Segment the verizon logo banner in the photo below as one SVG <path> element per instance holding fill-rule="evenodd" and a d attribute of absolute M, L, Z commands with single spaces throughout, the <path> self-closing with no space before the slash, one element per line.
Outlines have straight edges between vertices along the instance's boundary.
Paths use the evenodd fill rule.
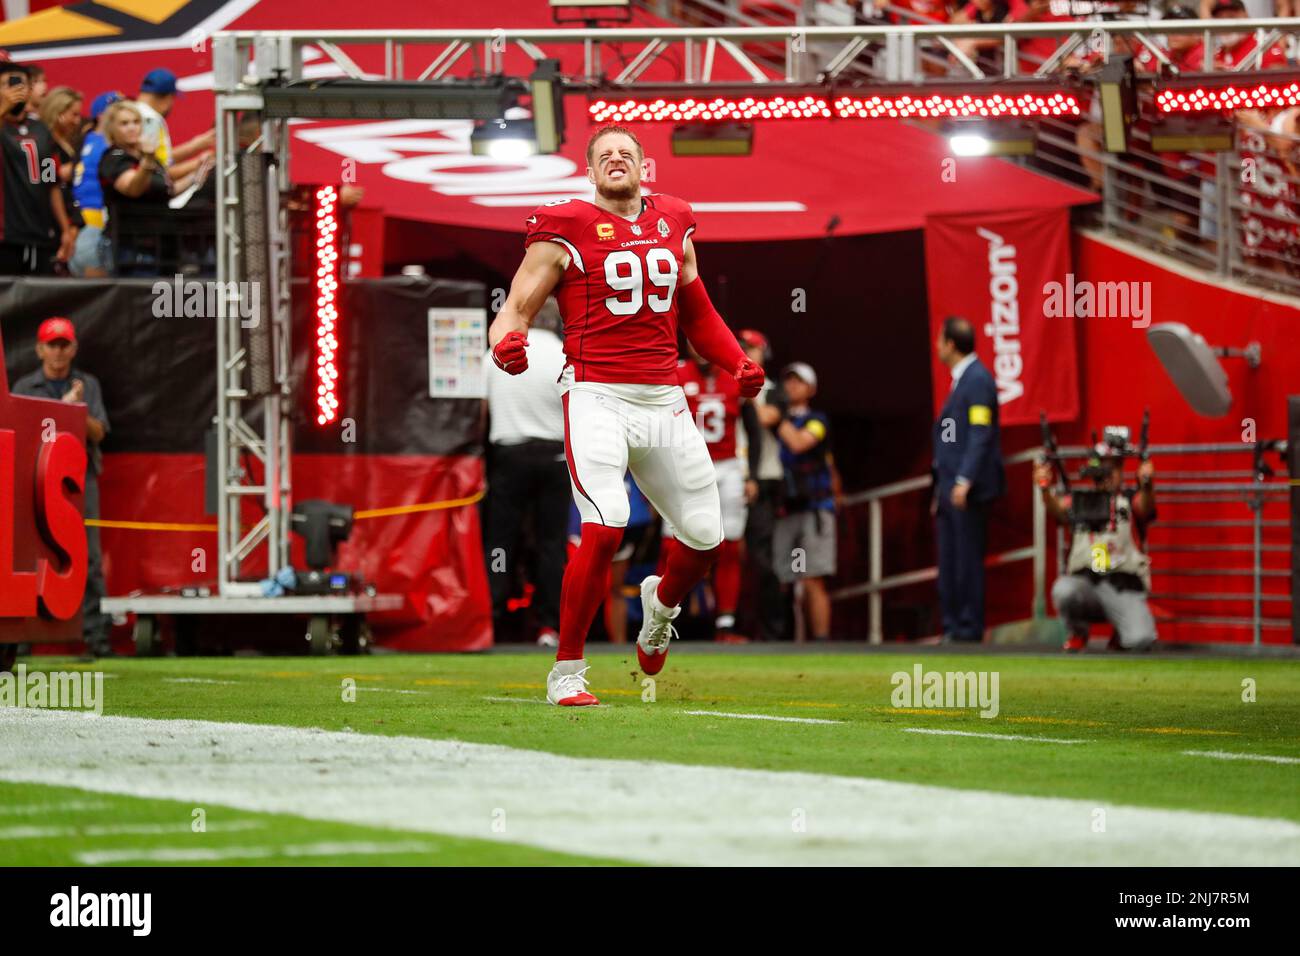
<path fill-rule="evenodd" d="M 1040 409 L 1046 411 L 1050 421 L 1075 420 L 1079 410 L 1074 317 L 1044 317 L 1044 286 L 1071 272 L 1068 213 L 1064 208 L 931 216 L 925 222 L 925 248 L 932 342 L 947 315 L 968 317 L 975 329 L 977 355 L 997 380 L 1001 425 L 1037 424 Z M 949 372 L 936 359 L 933 366 L 934 409 L 940 409 L 951 383 Z"/>

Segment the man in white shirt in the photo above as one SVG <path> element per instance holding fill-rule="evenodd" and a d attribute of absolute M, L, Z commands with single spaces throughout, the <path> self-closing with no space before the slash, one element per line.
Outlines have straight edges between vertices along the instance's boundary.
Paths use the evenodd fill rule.
<path fill-rule="evenodd" d="M 166 119 L 172 109 L 179 94 L 176 74 L 169 70 L 159 67 L 149 72 L 142 80 L 139 96 L 136 101 L 142 120 L 141 143 L 154 144 L 153 155 L 161 167 L 168 168 L 171 179 L 179 180 L 197 168 L 205 155 L 215 149 L 215 130 L 211 129 L 179 146 L 173 147 Z"/>
<path fill-rule="evenodd" d="M 504 622 L 515 578 L 520 535 L 527 515 L 532 513 L 536 544 L 533 607 L 539 643 L 557 645 L 561 587 L 567 559 L 567 531 L 571 492 L 564 445 L 564 412 L 558 381 L 565 365 L 560 314 L 556 300 L 552 296 L 534 320 L 528 338 L 528 369 L 514 377 L 486 360 L 486 409 L 489 416 L 486 515 L 486 556 L 493 609 L 494 630 L 498 631 Z"/>

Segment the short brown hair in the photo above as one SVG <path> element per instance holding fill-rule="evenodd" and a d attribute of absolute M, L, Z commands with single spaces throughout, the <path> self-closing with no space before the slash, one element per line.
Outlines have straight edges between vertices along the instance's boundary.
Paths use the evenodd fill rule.
<path fill-rule="evenodd" d="M 615 125 L 607 125 L 596 130 L 589 140 L 586 152 L 587 161 L 589 166 L 592 162 L 594 147 L 597 141 L 604 135 L 617 133 L 628 136 L 636 145 L 640 157 L 644 160 L 644 150 L 637 137 L 631 130 L 623 126 Z"/>

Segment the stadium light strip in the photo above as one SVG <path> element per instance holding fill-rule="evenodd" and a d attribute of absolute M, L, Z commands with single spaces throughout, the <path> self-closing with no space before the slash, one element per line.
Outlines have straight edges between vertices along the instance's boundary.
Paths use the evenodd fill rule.
<path fill-rule="evenodd" d="M 315 256 L 316 270 L 314 279 L 316 328 L 316 422 L 321 427 L 336 420 L 338 412 L 337 386 L 339 375 L 337 360 L 339 342 L 337 337 L 339 313 L 337 307 L 340 238 L 337 219 L 338 195 L 333 186 L 322 186 L 315 191 Z"/>
<path fill-rule="evenodd" d="M 1157 89 L 1155 96 L 1157 110 L 1164 114 L 1182 114 L 1247 109 L 1257 109 L 1300 106 L 1300 82 L 1291 82 L 1286 84 L 1268 83 L 1240 86 L 1207 87 L 1203 86 Z"/>
<path fill-rule="evenodd" d="M 1067 91 L 1042 92 L 973 94 L 923 93 L 824 96 L 815 94 L 764 97 L 744 96 L 716 96 L 710 99 L 687 97 L 613 101 L 600 98 L 589 103 L 589 117 L 595 123 L 658 122 L 731 122 L 764 119 L 942 118 L 951 119 L 970 118 L 1082 116 L 1079 96 Z"/>

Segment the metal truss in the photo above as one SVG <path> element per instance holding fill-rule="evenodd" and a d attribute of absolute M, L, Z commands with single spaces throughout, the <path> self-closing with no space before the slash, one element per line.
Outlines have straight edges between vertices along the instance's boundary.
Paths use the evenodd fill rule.
<path fill-rule="evenodd" d="M 923 56 L 951 57 L 973 81 L 1050 75 L 1061 70 L 1071 54 L 1091 50 L 1109 58 L 1116 37 L 1124 37 L 1162 57 L 1153 38 L 1173 34 L 1198 34 L 1209 48 L 1215 35 L 1255 30 L 1261 53 L 1280 40 L 1300 34 L 1300 20 L 1281 18 L 1166 21 L 1162 20 L 971 24 L 754 27 L 407 30 L 234 31 L 218 34 L 215 43 L 228 45 L 233 67 L 255 60 L 257 81 L 302 79 L 304 49 L 320 50 L 347 78 L 434 81 L 468 75 L 487 76 L 506 73 L 506 57 L 517 50 L 533 61 L 555 58 L 583 65 L 563 77 L 569 87 L 656 86 L 644 77 L 652 64 L 669 57 L 678 69 L 680 82 L 705 87 L 718 83 L 713 76 L 720 61 L 729 58 L 755 85 L 833 80 L 850 68 L 866 65 L 877 80 L 921 83 L 935 77 L 921 67 Z M 1022 72 L 1017 41 L 1051 36 L 1065 41 L 1050 58 L 1030 72 Z M 990 77 L 963 48 L 963 41 L 996 41 L 1003 54 L 1002 73 Z M 746 48 L 784 49 L 784 72 L 761 66 Z M 356 58 L 362 49 L 383 51 L 383 68 L 363 70 Z M 218 90 L 245 88 L 240 71 L 230 78 L 235 87 L 218 85 Z M 1258 54 L 1236 68 L 1245 72 L 1258 68 Z"/>

